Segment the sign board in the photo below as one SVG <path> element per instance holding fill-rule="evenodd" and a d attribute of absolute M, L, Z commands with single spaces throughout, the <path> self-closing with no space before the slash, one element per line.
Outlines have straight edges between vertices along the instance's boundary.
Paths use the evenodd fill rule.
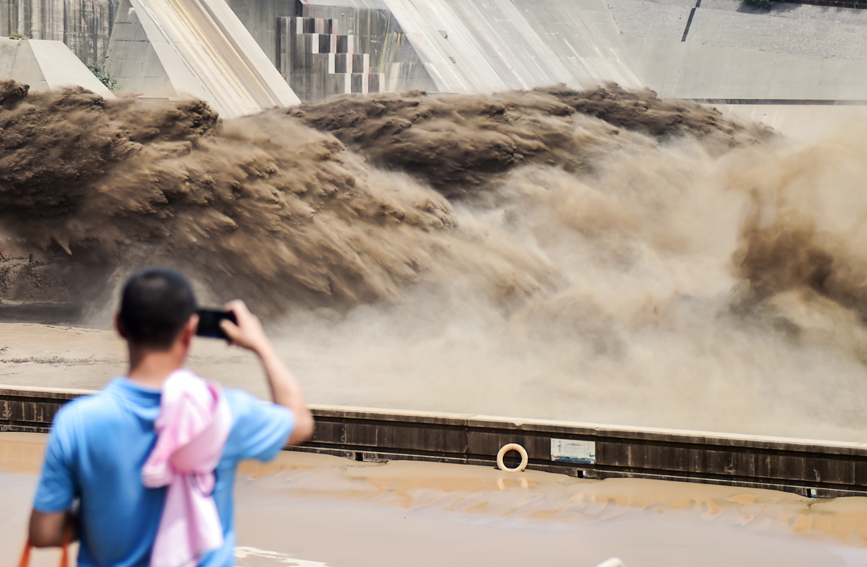
<path fill-rule="evenodd" d="M 596 464 L 596 447 L 594 441 L 587 441 L 559 439 L 551 438 L 551 460 L 553 461 L 586 464 Z"/>

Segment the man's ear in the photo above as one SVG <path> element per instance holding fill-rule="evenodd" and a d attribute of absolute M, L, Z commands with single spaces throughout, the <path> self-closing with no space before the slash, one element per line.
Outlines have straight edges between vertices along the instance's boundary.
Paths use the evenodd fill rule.
<path fill-rule="evenodd" d="M 115 313 L 114 322 L 115 328 L 120 336 L 124 339 L 128 339 L 119 311 Z"/>
<path fill-rule="evenodd" d="M 198 326 L 199 320 L 198 314 L 192 314 L 185 325 L 183 330 L 181 334 L 181 338 L 185 346 L 191 344 L 192 339 L 196 332 Z"/>

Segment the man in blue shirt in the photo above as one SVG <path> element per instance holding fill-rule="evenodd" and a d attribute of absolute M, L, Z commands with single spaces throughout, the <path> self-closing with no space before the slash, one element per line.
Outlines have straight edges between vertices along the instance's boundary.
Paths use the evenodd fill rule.
<path fill-rule="evenodd" d="M 116 378 L 99 393 L 71 401 L 59 411 L 52 426 L 30 522 L 29 537 L 35 547 L 61 546 L 67 531 L 80 538 L 79 567 L 147 567 L 165 501 L 166 488 L 144 488 L 141 470 L 157 439 L 153 424 L 159 414 L 162 384 L 170 374 L 183 366 L 197 327 L 196 302 L 191 286 L 182 276 L 170 270 L 152 269 L 133 275 L 124 287 L 115 326 L 128 345 L 129 371 L 126 377 Z M 296 380 L 277 355 L 258 320 L 240 300 L 225 306 L 236 315 L 237 324 L 222 320 L 221 325 L 231 344 L 254 351 L 263 365 L 274 403 L 263 403 L 244 391 L 224 389 L 232 414 L 232 427 L 215 474 L 216 484 L 213 493 L 223 530 L 224 546 L 200 558 L 199 567 L 230 567 L 234 565 L 233 484 L 237 463 L 244 459 L 271 460 L 287 443 L 298 444 L 312 436 L 313 419 Z"/>

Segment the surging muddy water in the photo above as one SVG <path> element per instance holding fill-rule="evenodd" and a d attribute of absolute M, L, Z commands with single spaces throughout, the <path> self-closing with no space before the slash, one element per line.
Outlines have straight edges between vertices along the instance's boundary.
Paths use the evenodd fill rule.
<path fill-rule="evenodd" d="M 809 145 L 796 145 L 760 128 L 731 123 L 710 109 L 610 87 L 580 93 L 561 89 L 483 96 L 405 94 L 344 98 L 222 123 L 203 103 L 155 106 L 127 100 L 111 103 L 82 92 L 25 96 L 7 84 L 0 112 L 0 225 L 17 247 L 63 257 L 63 292 L 92 302 L 97 312 L 111 303 L 111 286 L 136 265 L 158 262 L 180 266 L 194 277 L 209 303 L 241 295 L 267 316 L 315 402 L 439 410 L 846 439 L 865 438 L 867 275 L 864 140 L 855 127 Z M 24 273 L 4 288 L 0 299 L 25 299 L 52 287 L 29 285 Z M 38 264 L 18 271 L 61 270 Z"/>

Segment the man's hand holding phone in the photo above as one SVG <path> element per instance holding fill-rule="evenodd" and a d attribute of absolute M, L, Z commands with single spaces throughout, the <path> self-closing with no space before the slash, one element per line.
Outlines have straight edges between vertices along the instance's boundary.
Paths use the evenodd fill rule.
<path fill-rule="evenodd" d="M 309 438 L 313 431 L 313 418 L 295 378 L 277 354 L 266 334 L 258 317 L 253 314 L 241 300 L 234 300 L 225 305 L 226 311 L 234 316 L 234 322 L 227 318 L 219 322 L 220 328 L 227 337 L 228 343 L 253 351 L 260 359 L 265 371 L 274 401 L 290 409 L 296 418 L 295 427 L 289 439 L 289 444 L 297 444 Z"/>
<path fill-rule="evenodd" d="M 224 332 L 220 326 L 221 321 L 226 319 L 235 322 L 235 314 L 229 311 L 224 311 L 212 309 L 198 309 L 197 314 L 199 319 L 196 330 L 196 335 L 202 337 L 228 340 L 228 336 Z"/>
<path fill-rule="evenodd" d="M 271 343 L 266 334 L 258 317 L 251 312 L 242 300 L 234 300 L 225 305 L 225 310 L 234 316 L 234 321 L 227 318 L 220 321 L 220 328 L 226 336 L 229 343 L 252 351 L 261 355 L 262 351 L 271 347 Z"/>

